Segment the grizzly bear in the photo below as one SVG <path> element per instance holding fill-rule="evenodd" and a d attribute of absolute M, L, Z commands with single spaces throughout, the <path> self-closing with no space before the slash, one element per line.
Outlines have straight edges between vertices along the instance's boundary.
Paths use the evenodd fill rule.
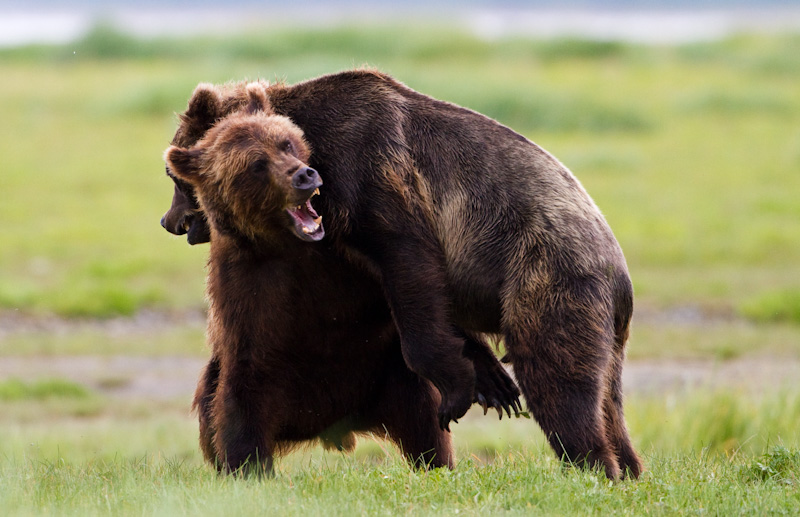
<path fill-rule="evenodd" d="M 436 417 L 439 393 L 407 368 L 401 356 L 399 340 L 377 282 L 323 247 L 299 249 L 293 238 L 280 234 L 278 238 L 241 239 L 254 230 L 219 231 L 213 240 L 208 285 L 211 304 L 209 332 L 213 355 L 199 382 L 194 401 L 200 418 L 200 442 L 205 458 L 230 472 L 249 464 L 248 459 L 258 458 L 264 468 L 270 467 L 273 453 L 286 451 L 292 445 L 318 436 L 326 446 L 348 449 L 355 444 L 353 432 L 381 432 L 396 442 L 410 460 L 419 465 L 453 465 L 449 436 L 440 429 Z M 519 412 L 518 389 L 480 337 L 469 337 L 464 353 L 473 361 L 478 375 L 475 398 L 485 408 Z M 276 157 L 291 157 L 292 184 L 283 183 L 274 192 L 290 190 L 305 195 L 319 184 L 315 171 L 305 166 L 294 167 L 307 152 L 301 136 L 287 124 L 261 146 L 274 152 L 258 164 L 274 178 L 285 180 L 285 166 Z M 178 224 L 194 244 L 211 234 L 191 186 L 173 175 L 176 187 L 172 207 L 161 222 L 166 227 Z M 201 86 L 193 97 L 175 139 L 184 142 L 200 137 L 205 103 L 216 95 Z M 244 184 L 230 188 L 232 202 L 247 220 L 248 207 L 264 210 L 263 200 L 252 196 L 266 191 Z M 230 393 L 240 393 L 249 390 L 246 414 L 237 409 Z M 209 211 L 219 223 L 226 210 L 212 207 Z M 295 226 L 295 231 L 305 239 L 314 233 Z M 275 223 L 264 220 L 260 228 L 270 230 Z M 253 430 L 242 435 L 237 429 Z"/>
<path fill-rule="evenodd" d="M 464 338 L 457 328 L 473 333 L 500 334 L 528 406 L 558 455 L 578 464 L 602 467 L 608 477 L 638 476 L 642 467 L 628 434 L 623 415 L 621 374 L 633 303 L 632 286 L 622 251 L 598 208 L 570 171 L 536 144 L 484 115 L 418 93 L 385 75 L 368 69 L 325 76 L 291 86 L 280 84 L 264 87 L 273 112 L 291 118 L 314 148 L 310 163 L 325 181 L 324 194 L 315 200 L 316 211 L 324 216 L 327 239 L 352 263 L 372 272 L 380 283 L 400 337 L 403 356 L 410 369 L 433 383 L 442 397 L 438 415 L 443 423 L 463 416 L 473 399 L 474 366 L 464 355 Z M 233 146 L 214 159 L 231 167 L 249 153 L 240 146 Z M 191 163 L 198 150 L 176 150 L 179 167 Z M 247 171 L 219 170 L 220 174 L 245 180 Z M 246 135 L 233 132 L 229 140 L 247 141 Z"/>

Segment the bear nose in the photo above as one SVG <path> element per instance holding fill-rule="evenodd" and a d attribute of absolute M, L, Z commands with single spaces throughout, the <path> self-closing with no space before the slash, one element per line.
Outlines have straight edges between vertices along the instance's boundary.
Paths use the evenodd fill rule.
<path fill-rule="evenodd" d="M 299 190 L 310 190 L 318 188 L 322 185 L 322 181 L 317 171 L 309 167 L 302 167 L 292 175 L 292 187 Z"/>
<path fill-rule="evenodd" d="M 166 225 L 165 221 L 166 215 L 163 215 L 160 221 L 161 226 L 165 229 L 166 229 Z"/>

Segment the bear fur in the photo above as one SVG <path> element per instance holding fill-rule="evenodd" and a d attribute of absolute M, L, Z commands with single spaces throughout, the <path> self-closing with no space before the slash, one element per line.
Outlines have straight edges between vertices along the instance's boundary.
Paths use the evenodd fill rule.
<path fill-rule="evenodd" d="M 473 401 L 474 367 L 464 355 L 464 336 L 456 329 L 501 335 L 527 404 L 558 455 L 578 464 L 602 467 L 608 477 L 638 476 L 643 468 L 630 440 L 623 416 L 621 374 L 633 303 L 632 287 L 622 251 L 598 208 L 570 171 L 536 144 L 483 115 L 415 92 L 390 77 L 371 70 L 358 70 L 325 76 L 291 86 L 280 84 L 264 87 L 273 112 L 291 118 L 315 149 L 309 165 L 318 170 L 325 183 L 324 194 L 314 201 L 325 222 L 325 232 L 343 257 L 373 273 L 381 285 L 400 337 L 403 356 L 410 369 L 433 383 L 441 395 L 440 420 L 458 419 Z"/>
<path fill-rule="evenodd" d="M 429 383 L 408 370 L 402 358 L 398 336 L 377 282 L 323 247 L 310 248 L 281 233 L 273 238 L 274 220 L 268 219 L 215 233 L 209 265 L 209 336 L 213 354 L 199 381 L 194 403 L 199 415 L 201 449 L 208 460 L 229 471 L 253 464 L 270 470 L 273 455 L 318 436 L 326 446 L 349 450 L 355 443 L 353 432 L 377 432 L 394 440 L 409 459 L 419 465 L 452 466 L 450 436 L 439 428 L 436 413 L 438 394 Z M 210 234 L 204 212 L 213 213 L 217 228 L 225 228 L 225 221 L 253 221 L 267 207 L 301 206 L 319 185 L 315 172 L 300 163 L 309 154 L 300 132 L 283 117 L 266 117 L 257 127 L 271 130 L 258 142 L 261 155 L 250 172 L 260 170 L 267 183 L 232 181 L 216 187 L 217 196 L 205 196 L 206 211 L 199 210 L 193 186 L 172 174 L 176 186 L 172 205 L 161 224 L 187 233 L 191 242 Z M 470 337 L 464 353 L 474 362 L 479 380 L 475 401 L 509 413 L 519 410 L 518 390 L 483 339 Z M 187 144 L 204 134 L 196 128 L 209 125 L 203 118 L 210 90 L 200 87 L 194 95 L 174 140 Z M 269 196 L 288 192 L 295 194 L 289 201 Z M 296 236 L 307 238 L 296 226 L 292 220 Z M 245 404 L 237 395 L 247 393 Z M 185 170 L 185 163 L 172 166 Z"/>

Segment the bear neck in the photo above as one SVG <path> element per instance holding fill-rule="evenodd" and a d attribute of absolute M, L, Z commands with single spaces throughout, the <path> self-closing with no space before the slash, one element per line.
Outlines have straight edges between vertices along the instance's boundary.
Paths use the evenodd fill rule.
<path fill-rule="evenodd" d="M 303 257 L 315 253 L 315 244 L 304 242 L 287 232 L 283 235 L 250 237 L 236 233 L 222 233 L 212 227 L 211 236 L 211 250 L 210 261 L 217 260 L 227 262 L 232 261 L 246 261 L 250 260 L 260 262 L 267 260 L 285 260 L 294 261 L 299 257 Z"/>

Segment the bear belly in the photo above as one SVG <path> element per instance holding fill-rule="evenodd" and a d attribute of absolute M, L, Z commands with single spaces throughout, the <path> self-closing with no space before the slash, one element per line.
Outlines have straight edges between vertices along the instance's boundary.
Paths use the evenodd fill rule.
<path fill-rule="evenodd" d="M 500 329 L 502 313 L 498 286 L 491 284 L 486 284 L 479 281 L 470 282 L 450 282 L 450 297 L 453 320 L 462 328 L 478 332 L 495 333 Z"/>

